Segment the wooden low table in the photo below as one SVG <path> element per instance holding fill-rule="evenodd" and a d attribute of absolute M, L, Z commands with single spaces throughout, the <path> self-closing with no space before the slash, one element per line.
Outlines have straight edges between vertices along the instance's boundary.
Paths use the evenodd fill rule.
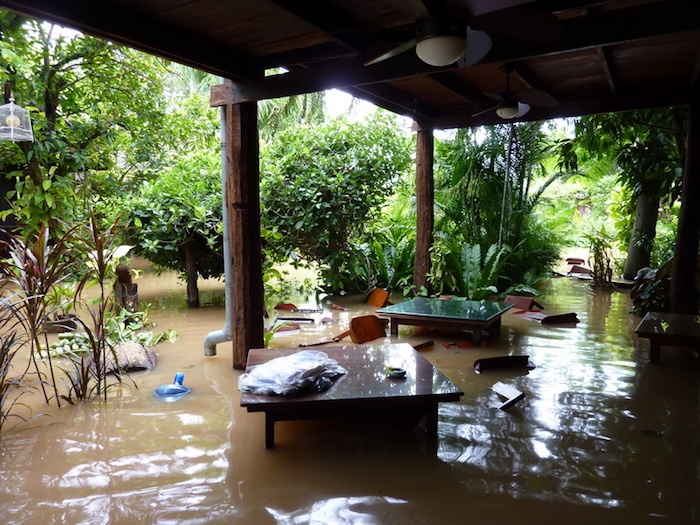
<path fill-rule="evenodd" d="M 650 362 L 659 362 L 661 345 L 676 346 L 686 346 L 700 349 L 700 316 L 693 314 L 679 314 L 652 312 L 648 311 L 634 332 L 640 337 L 650 339 Z"/>
<path fill-rule="evenodd" d="M 273 448 L 276 421 L 330 418 L 345 418 L 383 415 L 395 417 L 424 415 L 426 419 L 426 434 L 433 439 L 437 439 L 437 425 L 438 403 L 459 401 L 463 392 L 408 344 L 387 344 L 383 345 L 349 345 L 319 348 L 347 370 L 346 374 L 339 376 L 331 387 L 324 392 L 292 397 L 258 395 L 247 392 L 241 393 L 241 406 L 246 408 L 248 412 L 264 412 L 266 424 L 265 443 L 266 448 Z M 253 349 L 249 352 L 246 370 L 275 358 L 301 351 L 300 347 L 277 349 Z M 407 371 L 406 378 L 388 378 L 385 374 L 386 367 L 400 367 Z"/>
<path fill-rule="evenodd" d="M 475 341 L 480 342 L 483 329 L 497 335 L 501 325 L 501 316 L 514 305 L 505 303 L 451 299 L 442 299 L 418 297 L 407 301 L 399 303 L 377 310 L 377 314 L 389 317 L 391 324 L 391 335 L 398 335 L 398 328 L 399 324 L 452 329 L 471 330 Z"/>

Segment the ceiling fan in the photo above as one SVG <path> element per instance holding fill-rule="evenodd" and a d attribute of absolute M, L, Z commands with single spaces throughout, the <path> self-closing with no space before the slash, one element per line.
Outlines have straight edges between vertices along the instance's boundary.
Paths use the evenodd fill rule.
<path fill-rule="evenodd" d="M 559 101 L 554 97 L 545 91 L 531 88 L 514 91 L 510 90 L 510 75 L 513 71 L 512 67 L 508 65 L 503 65 L 500 69 L 506 76 L 505 90 L 498 95 L 486 93 L 497 101 L 496 105 L 490 108 L 473 115 L 475 117 L 494 110 L 498 116 L 504 119 L 512 119 L 520 117 L 529 112 L 532 106 L 537 106 L 553 108 L 559 106 Z"/>
<path fill-rule="evenodd" d="M 490 50 L 492 43 L 491 36 L 503 37 L 543 43 L 554 41 L 559 37 L 561 31 L 559 19 L 549 12 L 534 9 L 514 7 L 470 17 L 462 0 L 413 0 L 407 3 L 416 19 L 415 23 L 395 29 L 397 35 L 402 35 L 403 39 L 398 45 L 366 61 L 364 65 L 373 65 L 415 48 L 419 58 L 427 64 L 437 66 L 445 66 L 461 60 L 459 64 L 465 67 L 478 63 Z"/>

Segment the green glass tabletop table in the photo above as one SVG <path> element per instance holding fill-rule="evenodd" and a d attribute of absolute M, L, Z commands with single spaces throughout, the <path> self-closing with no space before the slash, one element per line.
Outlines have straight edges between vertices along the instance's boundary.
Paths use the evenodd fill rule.
<path fill-rule="evenodd" d="M 505 303 L 482 301 L 475 301 L 456 299 L 442 299 L 418 297 L 411 300 L 378 309 L 376 313 L 390 318 L 391 326 L 391 335 L 398 335 L 398 328 L 399 324 L 463 330 L 472 330 L 474 341 L 479 342 L 482 336 L 482 331 L 488 331 L 490 336 L 497 334 L 501 325 L 501 315 L 513 306 Z"/>

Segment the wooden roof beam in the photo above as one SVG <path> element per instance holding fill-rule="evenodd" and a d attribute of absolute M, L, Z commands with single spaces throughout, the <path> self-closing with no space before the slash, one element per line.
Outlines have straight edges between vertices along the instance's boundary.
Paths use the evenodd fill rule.
<path fill-rule="evenodd" d="M 540 44 L 521 42 L 505 44 L 496 42 L 493 49 L 483 62 L 508 62 L 563 53 L 692 30 L 700 29 L 700 7 L 699 3 L 683 3 L 678 9 L 670 10 L 667 6 L 645 5 L 637 8 L 610 12 L 563 21 L 564 29 L 562 38 L 552 44 Z M 238 80 L 228 94 L 227 103 L 233 103 L 282 97 L 334 88 L 343 89 L 428 74 L 432 75 L 458 68 L 454 65 L 437 68 L 421 63 L 413 54 L 404 54 L 367 68 L 358 60 L 339 61 L 282 75 L 250 80 Z M 222 94 L 217 96 L 221 101 Z"/>
<path fill-rule="evenodd" d="M 600 57 L 601 65 L 603 69 L 612 95 L 616 96 L 618 93 L 616 82 L 611 67 L 609 56 L 609 54 L 605 48 L 600 45 L 597 49 L 599 57 Z"/>
<path fill-rule="evenodd" d="M 429 118 L 437 114 L 437 109 L 417 99 L 416 98 L 390 86 L 380 85 L 370 85 L 352 88 L 349 92 L 355 96 L 389 110 L 395 113 L 410 117 L 416 120 L 421 120 L 425 118 Z"/>
<path fill-rule="evenodd" d="M 312 26 L 317 30 L 325 34 L 336 43 L 359 55 L 364 55 L 365 45 L 361 40 L 351 35 L 350 31 L 356 31 L 361 27 L 361 23 L 352 19 L 349 14 L 334 7 L 331 3 L 321 0 L 306 0 L 302 1 L 294 0 L 266 0 Z"/>
<path fill-rule="evenodd" d="M 575 101 L 562 100 L 557 108 L 548 108 L 535 106 L 524 116 L 517 121 L 533 121 L 572 117 L 585 115 L 627 111 L 643 108 L 666 107 L 676 105 L 684 105 L 690 103 L 688 92 L 680 89 L 678 90 L 670 90 L 664 93 L 640 93 L 606 98 L 600 97 L 593 98 L 577 97 Z M 444 129 L 470 127 L 500 124 L 509 122 L 501 119 L 493 111 L 478 116 L 460 115 L 453 115 L 436 117 L 428 120 L 426 124 L 436 129 Z"/>
<path fill-rule="evenodd" d="M 472 87 L 466 80 L 460 79 L 448 72 L 446 73 L 440 73 L 429 75 L 430 79 L 459 97 L 466 101 L 484 109 L 491 108 L 494 104 L 494 99 L 486 95 L 482 92 Z"/>
<path fill-rule="evenodd" d="M 212 54 L 212 43 L 182 29 L 144 18 L 142 14 L 132 11 L 125 7 L 103 2 L 82 0 L 0 0 L 0 8 L 7 9 L 29 17 L 48 21 L 124 45 L 218 75 L 234 79 L 255 77 L 261 74 L 262 70 L 251 57 L 238 53 L 234 50 L 220 48 L 216 54 Z"/>

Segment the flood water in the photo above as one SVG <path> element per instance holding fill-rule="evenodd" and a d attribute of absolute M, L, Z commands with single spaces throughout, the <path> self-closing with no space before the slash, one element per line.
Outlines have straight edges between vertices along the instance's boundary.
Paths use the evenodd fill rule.
<path fill-rule="evenodd" d="M 155 303 L 149 317 L 158 323 L 156 330 L 174 328 L 180 335 L 178 342 L 158 345 L 159 362 L 155 371 L 134 374 L 111 400 L 57 408 L 42 404 L 37 393 L 32 401 L 35 413 L 45 414 L 0 435 L 0 522 L 18 524 L 234 523 L 239 524 L 541 524 L 545 523 L 589 524 L 700 523 L 700 359 L 695 351 L 664 347 L 660 364 L 648 363 L 648 343 L 633 334 L 639 319 L 629 313 L 629 292 L 593 292 L 585 282 L 565 277 L 551 279 L 542 285 L 543 303 L 550 312 L 576 312 L 581 323 L 547 326 L 506 313 L 499 341 L 472 349 L 442 344 L 466 340 L 465 334 L 433 331 L 402 326 L 398 337 L 387 337 L 385 342 L 436 343 L 421 353 L 465 392 L 461 402 L 440 404 L 437 451 L 430 448 L 420 430 L 383 422 L 304 421 L 276 423 L 276 449 L 264 449 L 264 415 L 242 410 L 229 344 L 218 345 L 218 356 L 204 357 L 202 341 L 208 332 L 224 328 L 225 306 L 206 306 L 198 310 L 158 306 L 167 289 L 184 296 L 184 287 L 171 278 L 148 275 L 139 280 L 141 299 Z M 281 347 L 325 340 L 347 329 L 351 317 L 373 312 L 356 297 L 332 298 L 348 311 L 326 310 L 296 333 L 277 333 L 270 346 Z M 536 369 L 474 373 L 475 359 L 509 354 L 529 355 Z M 153 389 L 172 380 L 175 372 L 182 372 L 192 393 L 171 404 L 154 397 Z M 490 387 L 499 380 L 525 392 L 525 399 L 506 411 L 496 408 L 503 401 Z M 335 319 L 330 325 L 317 322 L 325 316 Z M 313 302 L 296 306 L 317 307 Z"/>

